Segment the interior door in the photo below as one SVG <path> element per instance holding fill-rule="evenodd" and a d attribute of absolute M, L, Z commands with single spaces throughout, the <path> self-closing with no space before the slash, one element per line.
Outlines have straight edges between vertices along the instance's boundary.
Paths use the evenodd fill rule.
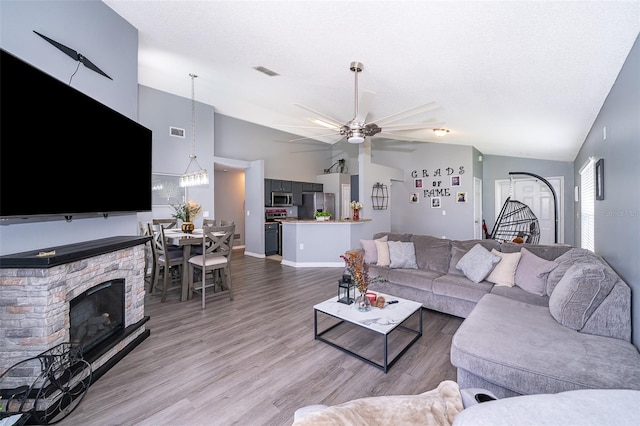
<path fill-rule="evenodd" d="M 553 196 L 549 188 L 545 183 L 534 178 L 517 178 L 501 180 L 496 180 L 496 219 L 504 203 L 509 196 L 513 199 L 521 202 L 527 205 L 537 217 L 541 231 L 539 244 L 554 244 L 555 240 L 555 224 L 554 203 Z M 552 186 L 556 192 L 558 215 L 558 243 L 564 242 L 564 217 L 563 212 L 564 200 L 563 195 L 564 177 L 554 177 L 552 178 L 545 178 Z"/>
<path fill-rule="evenodd" d="M 474 177 L 473 183 L 474 197 L 474 239 L 484 239 L 482 228 L 482 180 L 478 178 Z"/>

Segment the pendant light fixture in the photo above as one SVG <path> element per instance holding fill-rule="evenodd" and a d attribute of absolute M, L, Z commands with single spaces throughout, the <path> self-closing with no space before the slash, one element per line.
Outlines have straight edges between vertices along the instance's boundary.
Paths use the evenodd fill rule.
<path fill-rule="evenodd" d="M 201 167 L 198 162 L 195 153 L 195 143 L 196 139 L 195 124 L 195 95 L 194 82 L 197 75 L 190 73 L 192 84 L 192 145 L 189 164 L 180 179 L 180 187 L 186 187 L 204 185 L 208 185 L 209 181 L 207 170 Z M 195 162 L 195 171 L 190 171 L 190 170 Z"/>

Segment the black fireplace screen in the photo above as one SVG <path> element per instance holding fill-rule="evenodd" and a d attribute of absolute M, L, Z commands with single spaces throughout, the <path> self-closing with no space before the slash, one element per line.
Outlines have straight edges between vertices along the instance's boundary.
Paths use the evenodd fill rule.
<path fill-rule="evenodd" d="M 124 279 L 116 279 L 99 284 L 70 301 L 70 340 L 73 346 L 82 347 L 82 353 L 87 353 L 116 333 L 124 329 Z"/>

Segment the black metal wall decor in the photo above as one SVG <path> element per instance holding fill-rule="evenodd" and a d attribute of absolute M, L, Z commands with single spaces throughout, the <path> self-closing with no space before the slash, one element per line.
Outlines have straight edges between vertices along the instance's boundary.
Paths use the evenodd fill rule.
<path fill-rule="evenodd" d="M 70 57 L 76 61 L 80 62 L 88 68 L 101 75 L 112 80 L 114 80 L 94 64 L 85 56 L 66 46 L 48 37 L 34 30 L 32 31 L 57 48 Z"/>
<path fill-rule="evenodd" d="M 389 199 L 387 186 L 377 181 L 372 188 L 372 196 L 371 194 L 373 210 L 386 210 L 388 207 L 388 201 Z"/>

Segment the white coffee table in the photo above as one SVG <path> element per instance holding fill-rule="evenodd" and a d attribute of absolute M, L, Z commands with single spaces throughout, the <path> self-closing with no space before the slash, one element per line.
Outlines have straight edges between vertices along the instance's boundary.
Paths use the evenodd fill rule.
<path fill-rule="evenodd" d="M 372 307 L 370 312 L 361 312 L 356 309 L 354 304 L 348 305 L 337 301 L 337 296 L 329 299 L 314 306 L 314 338 L 332 346 L 386 372 L 401 355 L 405 353 L 414 342 L 422 336 L 422 307 L 420 303 L 381 293 L 376 294 L 383 296 L 387 302 L 397 300 L 399 303 L 388 304 L 383 308 Z M 327 333 L 345 322 L 353 324 L 375 332 L 383 336 L 383 351 L 382 364 L 358 354 L 340 344 L 322 337 Z M 394 358 L 388 360 L 388 338 L 390 333 L 395 330 L 409 333 L 415 335 L 400 351 Z M 322 331 L 318 332 L 318 313 L 334 317 L 340 321 Z M 403 323 L 417 313 L 418 317 L 418 330 L 407 327 Z"/>

